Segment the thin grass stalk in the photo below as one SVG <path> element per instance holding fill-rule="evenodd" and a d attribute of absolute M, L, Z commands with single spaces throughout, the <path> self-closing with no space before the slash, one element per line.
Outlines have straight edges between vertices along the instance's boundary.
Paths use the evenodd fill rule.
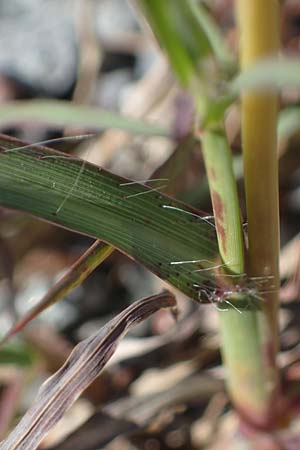
<path fill-rule="evenodd" d="M 277 320 L 279 273 L 279 214 L 277 136 L 277 121 L 278 99 L 276 93 L 243 93 L 242 98 L 242 142 L 243 148 L 248 228 L 249 249 L 248 256 L 248 271 L 251 276 L 267 276 L 271 277 L 268 288 L 275 291 L 267 297 L 266 306 L 274 335 L 277 335 Z M 277 53 L 279 48 L 279 5 L 278 0 L 254 0 L 250 2 L 246 0 L 236 0 L 237 14 L 241 38 L 240 57 L 242 70 L 246 69 L 264 57 L 268 57 Z"/>
<path fill-rule="evenodd" d="M 198 59 L 190 57 L 189 48 L 178 31 L 178 23 L 172 19 L 171 11 L 159 9 L 163 3 L 165 8 L 168 3 L 143 0 L 147 14 L 159 39 L 164 47 L 181 84 L 191 93 L 202 124 L 200 134 L 214 211 L 220 254 L 223 263 L 227 266 L 225 270 L 234 275 L 241 275 L 244 270 L 243 242 L 236 184 L 233 174 L 231 152 L 226 139 L 220 114 L 216 110 L 218 96 L 214 90 L 215 77 L 198 67 L 211 67 L 211 53 L 201 54 L 202 65 L 185 64 Z M 273 417 L 269 414 L 277 384 L 277 372 L 274 368 L 274 347 L 270 347 L 271 363 L 265 361 L 269 356 L 269 349 L 265 347 L 265 329 L 266 315 L 262 307 L 262 301 L 258 306 L 253 300 L 245 285 L 246 302 L 242 310 L 238 310 L 234 304 L 235 299 L 230 295 L 230 291 L 238 290 L 238 286 L 228 286 L 228 278 L 224 277 L 224 283 L 218 287 L 223 299 L 233 304 L 223 303 L 220 319 L 223 359 L 225 363 L 229 392 L 236 408 L 248 423 L 258 427 L 268 428 L 272 427 Z M 185 58 L 174 58 L 174 48 L 181 54 L 185 54 Z M 182 77 L 183 67 L 189 76 Z M 184 2 L 176 2 L 177 8 Z M 183 15 L 180 16 L 183 21 L 188 18 Z M 195 73 L 199 82 L 195 81 Z"/>
<path fill-rule="evenodd" d="M 265 389 L 261 404 L 257 411 L 261 423 L 270 428 L 276 426 L 276 405 L 279 393 L 279 384 L 278 371 L 276 365 L 276 356 L 278 344 L 278 322 L 277 318 L 279 283 L 279 214 L 278 189 L 277 128 L 277 94 L 269 91 L 257 93 L 245 92 L 242 96 L 242 141 L 244 161 L 245 192 L 246 196 L 249 246 L 247 261 L 248 277 L 266 277 L 262 290 L 269 292 L 263 294 L 262 311 L 257 313 L 255 326 L 259 335 L 261 349 L 260 354 L 265 381 Z M 279 0 L 236 0 L 236 11 L 240 33 L 240 58 L 242 71 L 247 69 L 261 59 L 277 54 L 279 47 Z"/>
<path fill-rule="evenodd" d="M 248 299 L 246 292 L 245 307 L 234 307 L 235 300 L 228 295 L 227 299 L 233 304 L 224 303 L 219 314 L 222 356 L 226 372 L 226 382 L 229 393 L 236 409 L 247 423 L 255 427 L 266 427 L 267 423 L 269 394 L 268 390 L 269 374 L 265 372 L 262 354 L 259 325 L 262 312 L 255 301 L 251 298 L 249 289 Z M 201 136 L 203 152 L 214 212 L 220 255 L 225 265 L 225 271 L 241 276 L 240 284 L 244 270 L 244 251 L 237 188 L 232 167 L 232 155 L 224 132 L 219 124 L 219 127 L 209 127 L 203 130 Z M 237 287 L 229 285 L 228 278 L 224 277 L 224 295 Z M 238 277 L 234 280 L 239 283 Z"/>
<path fill-rule="evenodd" d="M 228 271 L 236 275 L 244 273 L 244 250 L 242 230 L 237 189 L 233 171 L 232 156 L 222 124 L 217 124 L 205 127 L 201 134 L 202 147 L 211 196 L 214 213 L 220 256 Z"/>

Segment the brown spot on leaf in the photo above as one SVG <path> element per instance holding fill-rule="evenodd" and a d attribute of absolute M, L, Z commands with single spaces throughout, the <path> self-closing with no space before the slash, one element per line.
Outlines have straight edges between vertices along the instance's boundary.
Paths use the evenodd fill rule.
<path fill-rule="evenodd" d="M 210 177 L 214 180 L 218 179 L 217 178 L 216 173 L 214 169 L 215 168 L 211 168 L 209 169 L 210 173 Z"/>
<path fill-rule="evenodd" d="M 226 237 L 225 230 L 222 224 L 220 224 L 217 220 L 216 225 L 218 236 L 219 236 L 221 240 L 221 244 L 224 252 L 226 255 Z"/>
<path fill-rule="evenodd" d="M 273 367 L 276 356 L 276 348 L 275 344 L 271 341 L 268 341 L 264 347 L 264 353 L 266 364 L 269 367 Z"/>
<path fill-rule="evenodd" d="M 216 218 L 216 220 L 223 222 L 224 218 L 224 206 L 221 197 L 217 191 L 213 191 L 212 194 L 212 201 Z"/>
<path fill-rule="evenodd" d="M 212 201 L 214 210 L 216 227 L 219 238 L 221 241 L 221 243 L 224 253 L 226 253 L 226 236 L 225 229 L 223 224 L 224 218 L 224 204 L 220 195 L 217 191 L 213 191 L 212 194 Z"/>

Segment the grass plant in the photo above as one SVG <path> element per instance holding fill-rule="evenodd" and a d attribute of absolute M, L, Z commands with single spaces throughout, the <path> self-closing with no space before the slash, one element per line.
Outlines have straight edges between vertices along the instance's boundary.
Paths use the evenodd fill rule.
<path fill-rule="evenodd" d="M 1 137 L 0 198 L 1 205 L 22 210 L 41 218 L 101 240 L 107 244 L 97 243 L 97 256 L 91 268 L 87 259 L 83 258 L 84 267 L 89 273 L 116 248 L 142 264 L 194 300 L 212 303 L 219 309 L 221 348 L 228 392 L 242 423 L 253 433 L 275 433 L 289 420 L 282 408 L 282 396 L 277 358 L 278 351 L 279 263 L 279 211 L 277 134 L 278 112 L 278 80 L 269 67 L 283 67 L 278 59 L 279 45 L 279 0 L 235 0 L 235 13 L 239 35 L 239 59 L 227 45 L 205 2 L 190 0 L 139 0 L 136 4 L 142 11 L 165 54 L 181 87 L 191 96 L 195 107 L 194 134 L 201 144 L 214 214 L 214 224 L 190 207 L 147 186 L 133 183 L 80 160 L 42 147 L 25 147 L 16 141 Z M 238 190 L 233 168 L 233 157 L 226 133 L 225 118 L 228 110 L 234 103 L 241 104 L 241 127 L 247 231 L 244 230 Z M 109 116 L 102 112 L 106 128 L 112 119 L 117 127 L 148 135 L 169 135 L 169 131 L 154 125 Z M 36 310 L 30 319 L 83 279 L 80 260 L 79 271 L 66 276 L 62 286 L 58 286 Z M 17 104 L 0 111 L 6 121 L 36 113 L 39 103 L 26 106 Z M 90 118 L 76 105 L 79 123 L 85 123 Z M 286 81 L 295 82 L 294 74 L 285 70 Z M 51 120 L 55 121 L 56 113 L 55 105 L 51 104 Z M 50 115 L 46 103 L 41 103 L 44 116 Z M 61 102 L 59 112 L 70 111 L 68 106 Z M 89 111 L 94 125 L 97 110 Z M 270 86 L 265 86 L 266 79 L 270 81 Z M 200 269 L 195 271 L 195 261 Z M 63 123 L 73 122 L 64 118 Z"/>

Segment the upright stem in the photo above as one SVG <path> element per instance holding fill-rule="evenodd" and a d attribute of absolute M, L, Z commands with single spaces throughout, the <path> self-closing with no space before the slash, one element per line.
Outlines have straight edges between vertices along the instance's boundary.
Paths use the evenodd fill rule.
<path fill-rule="evenodd" d="M 269 287 L 275 284 L 278 289 L 279 271 L 279 218 L 278 185 L 277 131 L 277 117 L 278 101 L 276 93 L 245 93 L 242 97 L 242 138 L 244 161 L 245 191 L 246 195 L 249 245 L 248 264 L 248 271 L 251 276 L 267 276 L 275 278 L 270 278 Z M 246 69 L 260 59 L 276 54 L 279 48 L 279 7 L 278 0 L 237 0 L 237 13 L 240 31 L 240 57 L 242 70 Z M 278 291 L 274 292 L 268 297 L 267 309 L 271 316 L 274 332 L 277 333 L 277 302 Z"/>
<path fill-rule="evenodd" d="M 264 300 L 259 306 L 251 300 L 251 289 L 245 286 L 241 296 L 246 300 L 241 308 L 234 303 L 237 299 L 236 293 L 243 281 L 244 263 L 244 246 L 236 183 L 233 175 L 231 154 L 221 117 L 224 110 L 219 102 L 219 87 L 220 65 L 215 63 L 220 60 L 216 40 L 212 39 L 211 28 L 192 0 L 140 0 L 159 39 L 166 51 L 179 81 L 192 95 L 201 123 L 200 135 L 213 206 L 221 260 L 225 267 L 224 272 L 220 271 L 216 287 L 221 299 L 225 299 L 220 309 L 220 322 L 222 349 L 228 388 L 235 407 L 248 424 L 267 429 L 276 426 L 276 412 L 274 406 L 279 384 L 275 359 L 277 347 L 277 320 L 276 315 L 279 280 L 278 273 L 278 243 L 279 239 L 276 140 L 276 96 L 272 94 L 245 94 L 242 99 L 243 119 L 243 141 L 245 149 L 246 188 L 250 246 L 247 271 L 251 277 L 264 277 L 254 287 L 273 292 L 261 294 Z M 236 0 L 239 22 L 242 33 L 241 55 L 243 68 L 276 51 L 278 47 L 278 0 Z"/>
<path fill-rule="evenodd" d="M 219 314 L 222 356 L 226 372 L 226 381 L 230 396 L 236 409 L 249 425 L 266 429 L 273 426 L 273 420 L 270 416 L 270 407 L 273 396 L 274 372 L 265 361 L 264 335 L 265 329 L 265 314 L 248 295 L 248 306 L 246 295 L 244 306 L 239 310 L 234 305 L 236 298 L 230 298 L 230 291 L 235 288 L 229 286 L 227 299 L 231 304 L 226 303 Z M 214 211 L 217 235 L 219 244 L 220 255 L 228 271 L 238 276 L 244 272 L 244 256 L 237 188 L 232 169 L 232 158 L 225 134 L 220 124 L 215 124 L 204 129 L 201 133 L 202 146 Z"/>
<path fill-rule="evenodd" d="M 247 92 L 242 95 L 242 140 L 244 160 L 244 170 L 247 211 L 249 248 L 247 260 L 247 270 L 249 277 L 263 277 L 264 282 L 260 286 L 264 300 L 263 315 L 260 319 L 260 327 L 263 357 L 264 369 L 269 375 L 269 418 L 275 414 L 274 401 L 278 392 L 278 380 L 276 362 L 278 335 L 277 315 L 279 282 L 279 217 L 278 184 L 277 135 L 277 93 L 267 92 L 253 93 Z M 277 53 L 279 48 L 279 0 L 236 0 L 236 8 L 238 23 L 240 31 L 240 57 L 242 70 L 246 69 L 262 58 L 268 57 Z"/>
<path fill-rule="evenodd" d="M 226 266 L 227 270 L 236 275 L 241 275 L 244 271 L 244 250 L 241 221 L 237 188 L 233 171 L 231 150 L 228 144 L 223 125 L 219 123 L 215 123 L 210 126 L 205 127 L 201 134 L 202 148 L 210 190 L 215 220 L 219 250 L 222 261 Z"/>

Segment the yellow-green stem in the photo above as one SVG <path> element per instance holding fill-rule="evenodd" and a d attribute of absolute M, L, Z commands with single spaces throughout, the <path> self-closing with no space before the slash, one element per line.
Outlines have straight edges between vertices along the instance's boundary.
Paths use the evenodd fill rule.
<path fill-rule="evenodd" d="M 248 268 L 250 276 L 266 276 L 273 277 L 268 284 L 268 289 L 276 290 L 268 298 L 267 307 L 274 332 L 277 333 L 277 293 L 279 274 L 279 221 L 278 188 L 277 128 L 277 93 L 244 93 L 242 97 L 242 139 L 244 159 L 245 190 L 246 194 L 249 245 Z M 279 7 L 278 0 L 251 0 L 237 0 L 237 14 L 240 31 L 240 50 L 242 70 L 246 69 L 262 58 L 277 54 L 279 47 Z M 275 289 L 271 286 L 275 285 Z"/>
<path fill-rule="evenodd" d="M 265 428 L 269 426 L 269 388 L 273 373 L 264 364 L 264 358 L 262 354 L 261 327 L 264 322 L 264 313 L 250 297 L 246 292 L 245 305 L 240 311 L 225 302 L 224 310 L 219 312 L 221 340 L 221 350 L 226 372 L 227 387 L 235 407 L 249 424 Z M 226 266 L 226 270 L 241 276 L 244 271 L 244 258 L 242 234 L 236 183 L 234 177 L 232 167 L 232 155 L 224 132 L 220 124 L 213 124 L 203 130 L 201 134 L 202 147 L 214 211 L 220 255 Z M 234 305 L 235 299 L 226 298 Z M 235 287 L 227 289 L 229 291 Z M 247 296 L 249 304 L 247 306 Z"/>
<path fill-rule="evenodd" d="M 279 216 L 278 191 L 277 132 L 277 93 L 267 92 L 255 93 L 245 92 L 242 96 L 242 141 L 244 160 L 245 189 L 247 209 L 248 231 L 249 248 L 247 262 L 247 270 L 249 277 L 265 277 L 261 290 L 267 292 L 263 294 L 263 314 L 258 318 L 261 347 L 261 356 L 263 360 L 263 369 L 266 374 L 268 399 L 257 414 L 261 416 L 262 422 L 274 423 L 276 411 L 275 404 L 279 388 L 276 364 L 276 358 L 278 334 L 277 316 L 279 281 Z M 242 70 L 249 68 L 259 60 L 277 54 L 279 46 L 279 5 L 278 0 L 236 0 L 236 10 L 240 34 L 240 57 Z"/>
<path fill-rule="evenodd" d="M 231 150 L 228 144 L 223 125 L 221 124 L 214 124 L 205 128 L 201 134 L 202 148 L 213 206 L 219 250 L 222 261 L 226 266 L 226 269 L 232 273 L 238 275 L 244 273 L 244 250 L 241 221 L 237 189 L 233 171 Z"/>

